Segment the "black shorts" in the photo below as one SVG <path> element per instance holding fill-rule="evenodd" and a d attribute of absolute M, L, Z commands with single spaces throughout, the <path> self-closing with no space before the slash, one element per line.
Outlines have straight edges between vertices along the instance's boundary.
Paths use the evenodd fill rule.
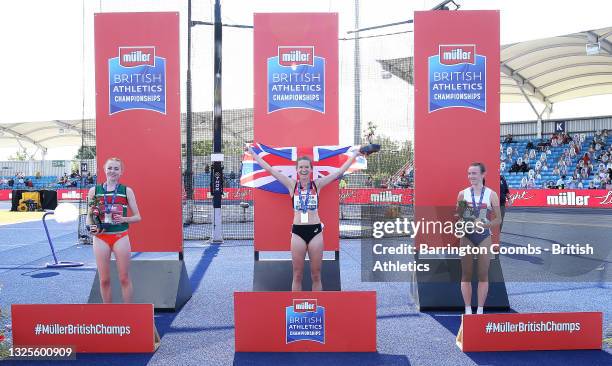
<path fill-rule="evenodd" d="M 308 245 L 313 238 L 318 234 L 322 232 L 323 228 L 322 224 L 318 224 L 300 225 L 293 224 L 291 232 L 296 235 L 303 239 L 306 243 Z"/>
<path fill-rule="evenodd" d="M 485 230 L 485 232 L 483 233 L 476 233 L 466 234 L 465 237 L 471 241 L 475 246 L 479 246 L 480 245 L 482 241 L 491 236 L 491 234 L 489 230 Z"/>

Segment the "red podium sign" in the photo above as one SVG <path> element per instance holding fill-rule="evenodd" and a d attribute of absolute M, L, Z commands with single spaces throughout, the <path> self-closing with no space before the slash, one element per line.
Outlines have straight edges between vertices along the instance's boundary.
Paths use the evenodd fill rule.
<path fill-rule="evenodd" d="M 125 164 L 125 171 L 120 182 L 134 189 L 143 221 L 130 227 L 131 250 L 141 252 L 178 252 L 182 250 L 182 209 L 180 199 L 162 199 L 162 197 L 180 197 L 182 192 L 181 181 L 180 73 L 179 52 L 179 14 L 175 12 L 143 13 L 105 13 L 95 14 L 94 24 L 95 35 L 96 113 L 97 172 L 98 184 L 106 178 L 102 167 L 109 157 L 119 157 Z"/>
<path fill-rule="evenodd" d="M 457 337 L 457 345 L 465 352 L 500 351 L 541 350 L 602 349 L 602 338 L 603 316 L 602 312 L 574 312 L 570 313 L 546 313 L 463 315 L 462 320 L 462 326 Z"/>
<path fill-rule="evenodd" d="M 154 309 L 152 304 L 13 304 L 11 309 L 14 346 L 74 346 L 76 353 L 133 353 L 154 352 L 159 344 L 159 338 L 153 320 Z"/>
<path fill-rule="evenodd" d="M 354 292 L 326 292 L 234 292 L 235 344 L 236 352 L 376 352 L 376 291 Z"/>
<path fill-rule="evenodd" d="M 273 147 L 339 145 L 338 73 L 338 13 L 255 13 L 254 18 L 254 140 Z M 254 246 L 256 251 L 286 251 L 290 249 L 290 231 L 293 215 L 288 196 L 259 190 L 254 190 Z M 324 236 L 325 250 L 333 251 L 339 249 L 339 227 L 338 184 L 333 182 L 321 191 L 320 198 L 319 216 L 325 224 Z"/>

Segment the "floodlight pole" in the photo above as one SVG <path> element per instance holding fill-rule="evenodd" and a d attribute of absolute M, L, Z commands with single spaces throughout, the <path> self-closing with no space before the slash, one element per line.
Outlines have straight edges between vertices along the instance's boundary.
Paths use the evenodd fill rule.
<path fill-rule="evenodd" d="M 360 85 L 360 45 L 359 32 L 356 32 L 354 39 L 354 107 L 354 139 L 353 143 L 356 145 L 361 143 L 361 115 L 360 94 L 361 90 Z M 355 16 L 354 19 L 355 23 L 354 24 L 356 30 L 359 30 L 359 0 L 355 0 L 354 5 Z"/>
<path fill-rule="evenodd" d="M 211 156 L 212 167 L 211 172 L 211 190 L 213 198 L 213 230 L 210 242 L 214 244 L 220 244 L 223 242 L 222 231 L 222 222 L 221 203 L 223 192 L 223 184 L 224 180 L 223 173 L 222 134 L 222 34 L 221 11 L 220 0 L 215 0 L 215 7 L 214 16 L 215 20 L 214 27 L 214 96 L 213 119 L 213 153 Z"/>

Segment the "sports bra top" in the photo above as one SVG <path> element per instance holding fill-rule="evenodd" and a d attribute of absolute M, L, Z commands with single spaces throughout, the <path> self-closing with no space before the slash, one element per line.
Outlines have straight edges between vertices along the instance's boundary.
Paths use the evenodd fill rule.
<path fill-rule="evenodd" d="M 292 200 L 292 206 L 295 211 L 300 211 L 301 207 L 301 202 L 307 202 L 308 210 L 318 210 L 318 190 L 314 181 L 309 181 L 310 191 L 308 191 L 308 186 L 302 188 L 298 180 L 294 188 Z"/>

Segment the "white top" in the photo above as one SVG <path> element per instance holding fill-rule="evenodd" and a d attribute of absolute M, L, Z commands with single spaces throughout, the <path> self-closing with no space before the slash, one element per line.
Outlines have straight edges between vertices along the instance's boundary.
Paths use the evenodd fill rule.
<path fill-rule="evenodd" d="M 480 207 L 481 211 L 479 217 L 484 218 L 488 217 L 488 212 L 492 210 L 491 199 L 491 194 L 492 190 L 488 188 L 483 186 L 484 192 L 482 202 Z M 469 207 L 473 206 L 472 200 L 471 187 L 469 187 L 463 190 L 463 198 L 467 203 Z M 480 201 L 480 194 L 474 194 L 474 199 L 477 206 Z"/>

